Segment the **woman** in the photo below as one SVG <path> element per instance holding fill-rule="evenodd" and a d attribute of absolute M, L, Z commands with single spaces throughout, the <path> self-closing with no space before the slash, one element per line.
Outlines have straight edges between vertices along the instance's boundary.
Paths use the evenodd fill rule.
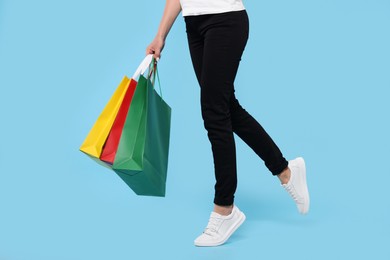
<path fill-rule="evenodd" d="M 167 0 L 162 19 L 156 36 L 152 42 L 147 48 L 146 54 L 154 54 L 155 59 L 159 59 L 171 27 L 181 10 L 185 20 L 190 53 L 193 65 L 201 91 L 201 112 L 212 148 L 216 178 L 214 204 L 214 208 L 205 231 L 195 240 L 195 246 L 217 246 L 223 244 L 244 221 L 246 216 L 234 205 L 234 194 L 237 186 L 236 163 L 236 153 L 233 133 L 237 134 L 240 138 L 258 154 L 272 174 L 279 178 L 283 187 L 287 190 L 295 201 L 300 213 L 305 214 L 309 209 L 309 195 L 306 182 L 306 172 L 304 160 L 300 158 L 287 162 L 277 146 L 257 121 L 245 110 L 241 106 L 235 96 L 234 83 L 240 60 L 248 38 L 249 26 L 247 14 L 241 0 Z"/>

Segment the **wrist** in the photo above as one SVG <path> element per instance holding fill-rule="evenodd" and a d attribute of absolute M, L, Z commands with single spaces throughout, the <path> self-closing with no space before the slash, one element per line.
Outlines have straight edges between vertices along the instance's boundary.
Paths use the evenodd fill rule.
<path fill-rule="evenodd" d="M 166 35 L 158 33 L 155 38 L 164 42 L 166 38 Z"/>

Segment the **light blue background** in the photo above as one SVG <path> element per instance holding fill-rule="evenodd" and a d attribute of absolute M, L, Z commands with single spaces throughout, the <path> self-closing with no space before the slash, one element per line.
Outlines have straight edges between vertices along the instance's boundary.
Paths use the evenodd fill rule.
<path fill-rule="evenodd" d="M 138 197 L 113 173 L 98 165 L 77 150 L 123 76 L 132 74 L 144 56 L 144 50 L 156 32 L 165 1 L 98 1 L 0 0 L 0 231 L 0 260 L 173 259 L 390 259 L 389 145 L 390 75 L 390 0 L 268 1 L 245 1 L 251 22 L 250 37 L 236 81 L 237 95 L 242 104 L 259 120 L 278 144 L 288 159 L 303 155 L 307 162 L 312 205 L 310 215 L 303 217 L 298 214 L 292 201 L 251 150 L 237 138 L 239 184 L 235 202 L 247 216 L 247 220 L 225 246 L 214 248 L 195 248 L 192 241 L 206 226 L 212 204 L 214 178 L 210 147 L 200 116 L 199 90 L 190 62 L 183 19 L 179 17 L 170 34 L 159 66 L 164 97 L 173 109 L 169 168 L 166 198 Z"/>

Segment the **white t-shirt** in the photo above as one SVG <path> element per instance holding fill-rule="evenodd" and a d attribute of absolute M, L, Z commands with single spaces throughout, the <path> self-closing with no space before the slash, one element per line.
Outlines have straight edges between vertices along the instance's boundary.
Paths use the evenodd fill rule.
<path fill-rule="evenodd" d="M 180 0 L 182 11 L 182 15 L 185 16 L 201 15 L 208 14 L 222 13 L 227 12 L 244 10 L 245 8 L 241 0 Z"/>

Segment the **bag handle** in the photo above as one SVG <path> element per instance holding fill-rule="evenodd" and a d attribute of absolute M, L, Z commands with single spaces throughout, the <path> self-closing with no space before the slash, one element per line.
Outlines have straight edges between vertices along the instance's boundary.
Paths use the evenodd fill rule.
<path fill-rule="evenodd" d="M 145 73 L 145 72 L 149 67 L 153 59 L 153 54 L 150 54 L 146 56 L 137 69 L 134 74 L 132 78 L 135 79 L 137 79 L 140 75 Z"/>
<path fill-rule="evenodd" d="M 154 58 L 153 57 L 151 64 L 149 66 L 149 71 L 148 76 L 151 80 L 154 90 L 155 89 L 155 85 L 156 77 L 159 85 L 160 95 L 161 99 L 162 97 L 162 90 L 159 76 L 157 62 L 158 60 Z"/>
<path fill-rule="evenodd" d="M 139 66 L 133 76 L 132 79 L 137 79 L 138 77 L 146 72 L 146 70 L 149 70 L 148 74 L 148 78 L 150 78 L 152 83 L 154 89 L 156 76 L 159 84 L 160 93 L 161 99 L 162 97 L 162 92 L 160 80 L 157 67 L 157 62 L 158 60 L 153 57 L 153 54 L 148 54 L 144 59 Z"/>

